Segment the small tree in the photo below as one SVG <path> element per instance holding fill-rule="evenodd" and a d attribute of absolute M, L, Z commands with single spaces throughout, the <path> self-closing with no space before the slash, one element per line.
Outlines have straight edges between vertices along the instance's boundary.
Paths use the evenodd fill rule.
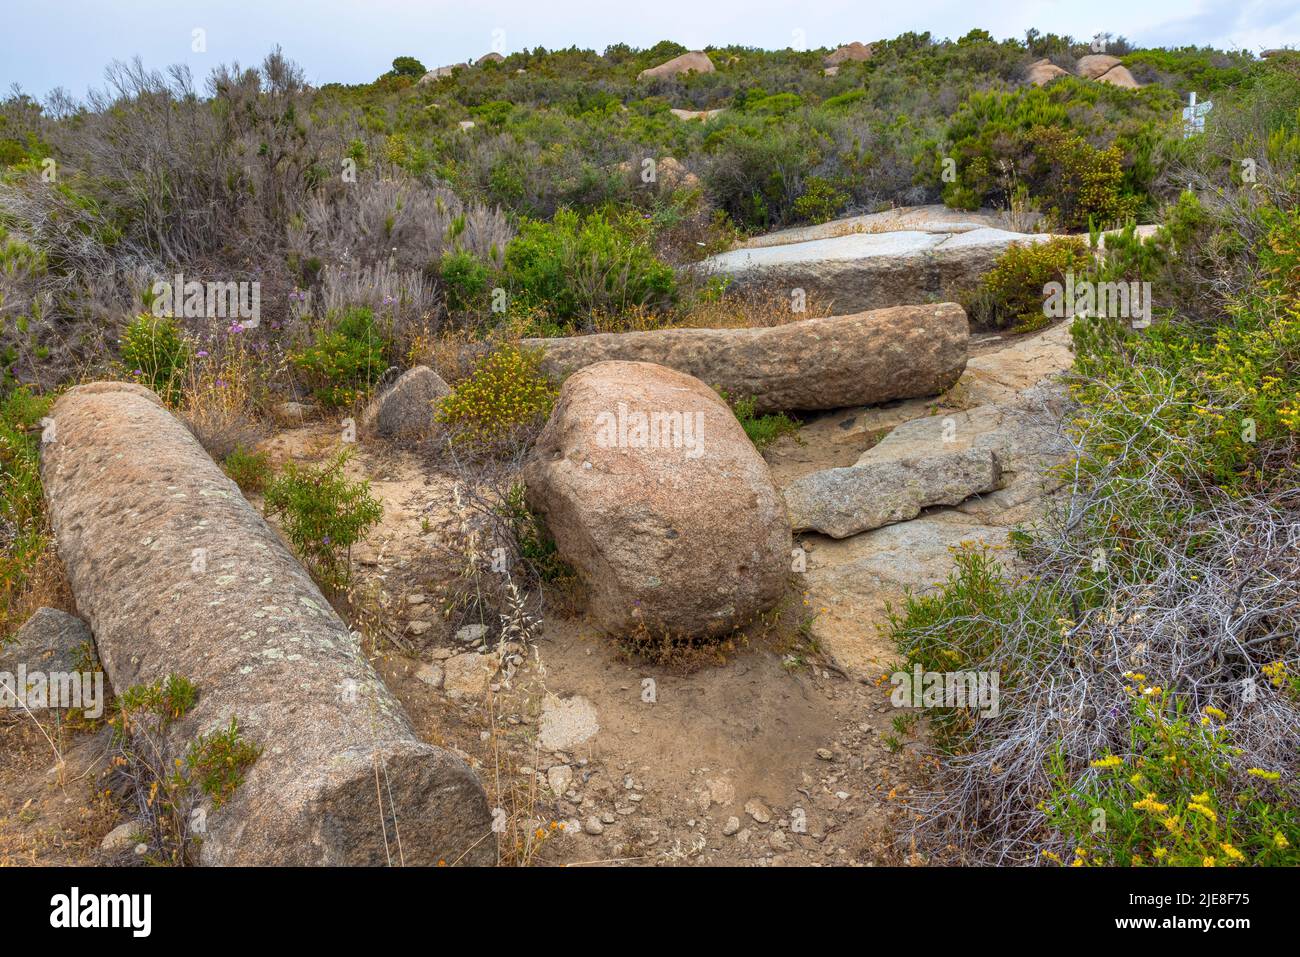
<path fill-rule="evenodd" d="M 407 76 L 419 79 L 427 72 L 426 68 L 417 58 L 409 56 L 399 56 L 392 61 L 392 74 L 398 76 Z"/>

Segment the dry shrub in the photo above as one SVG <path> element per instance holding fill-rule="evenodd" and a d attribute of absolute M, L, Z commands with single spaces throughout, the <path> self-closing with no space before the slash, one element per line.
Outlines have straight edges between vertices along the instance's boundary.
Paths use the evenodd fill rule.
<path fill-rule="evenodd" d="M 254 330 L 236 331 L 221 329 L 199 336 L 192 361 L 184 373 L 181 388 L 181 415 L 187 426 L 214 459 L 220 463 L 238 447 L 251 449 L 266 435 L 266 428 L 258 421 L 258 414 L 268 400 L 270 380 L 285 369 L 285 358 L 279 348 L 259 337 Z"/>

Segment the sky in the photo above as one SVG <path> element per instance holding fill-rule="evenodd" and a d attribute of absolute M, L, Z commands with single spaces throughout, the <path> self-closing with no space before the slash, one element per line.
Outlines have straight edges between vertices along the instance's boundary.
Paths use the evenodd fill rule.
<path fill-rule="evenodd" d="M 771 48 L 832 47 L 855 40 L 867 42 L 913 31 L 955 38 L 979 26 L 999 38 L 1022 37 L 1027 28 L 1087 38 L 1104 31 L 1143 46 L 1207 45 L 1257 52 L 1270 47 L 1300 46 L 1299 0 L 1067 0 L 889 0 L 649 0 L 586 2 L 563 0 L 335 0 L 42 0 L 0 0 L 0 94 L 15 84 L 39 99 L 60 85 L 79 99 L 103 82 L 103 70 L 111 61 L 140 55 L 150 69 L 184 62 L 201 78 L 220 62 L 256 65 L 275 44 L 303 67 L 312 84 L 369 82 L 390 68 L 394 56 L 413 55 L 429 68 L 474 59 L 491 50 L 580 47 L 600 50 L 617 41 L 644 48 L 669 38 L 690 48 L 734 44 Z"/>

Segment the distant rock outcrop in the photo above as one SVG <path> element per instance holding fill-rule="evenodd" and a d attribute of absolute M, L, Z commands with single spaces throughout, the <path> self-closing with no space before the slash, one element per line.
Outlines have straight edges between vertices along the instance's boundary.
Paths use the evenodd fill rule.
<path fill-rule="evenodd" d="M 1027 71 L 1027 78 L 1029 82 L 1037 86 L 1041 86 L 1058 77 L 1070 75 L 1068 71 L 1054 64 L 1050 60 L 1043 58 L 1031 64 Z"/>
<path fill-rule="evenodd" d="M 703 381 L 661 366 L 640 362 L 604 362 L 585 368 L 568 379 L 524 473 L 529 505 L 543 516 L 560 555 L 578 571 L 590 594 L 590 613 L 603 631 L 617 635 L 639 632 L 650 638 L 723 636 L 774 605 L 785 591 L 791 553 L 791 535 L 784 506 L 767 466 L 726 404 Z"/>
<path fill-rule="evenodd" d="M 1098 78 L 1098 82 L 1105 83 L 1127 89 L 1138 89 L 1142 86 L 1136 80 L 1128 69 L 1121 65 L 1117 65 Z"/>
<path fill-rule="evenodd" d="M 641 71 L 638 75 L 638 80 L 670 77 L 685 74 L 690 72 L 705 73 L 715 72 L 715 66 L 705 52 L 693 51 L 681 55 L 652 68 Z"/>
<path fill-rule="evenodd" d="M 678 119 L 685 121 L 697 121 L 708 122 L 724 112 L 724 109 L 718 109 L 695 111 L 674 108 L 669 112 Z"/>
<path fill-rule="evenodd" d="M 502 62 L 506 59 L 503 55 L 495 51 L 493 51 L 486 54 L 475 61 L 475 66 L 481 66 L 491 62 Z"/>
<path fill-rule="evenodd" d="M 450 65 L 438 67 L 425 73 L 417 83 L 417 85 L 422 85 L 434 82 L 440 78 L 450 76 L 457 70 L 466 68 L 466 64 L 454 64 Z"/>
<path fill-rule="evenodd" d="M 865 61 L 870 59 L 872 55 L 872 48 L 868 45 L 856 41 L 839 47 L 824 58 L 823 62 L 826 67 L 835 67 L 847 61 Z"/>
<path fill-rule="evenodd" d="M 1077 61 L 1076 70 L 1079 76 L 1090 79 L 1098 79 L 1115 67 L 1121 64 L 1120 58 L 1105 54 L 1093 54 L 1082 57 Z"/>
<path fill-rule="evenodd" d="M 1122 66 L 1119 58 L 1111 55 L 1103 54 L 1090 54 L 1079 59 L 1076 65 L 1077 75 L 1085 79 L 1091 79 L 1129 89 L 1137 89 L 1141 86 L 1127 69 Z M 1072 74 L 1043 58 L 1032 63 L 1026 70 L 1026 80 L 1034 85 L 1042 86 L 1054 79 Z"/>
<path fill-rule="evenodd" d="M 906 306 L 842 316 L 809 319 L 766 328 L 738 329 L 677 329 L 524 340 L 525 346 L 544 350 L 543 367 L 557 379 L 596 364 L 615 360 L 662 365 L 696 377 L 737 397 L 754 397 L 758 411 L 830 409 L 938 394 L 951 386 L 961 374 L 966 362 L 968 326 L 964 311 L 953 302 L 930 305 Z"/>

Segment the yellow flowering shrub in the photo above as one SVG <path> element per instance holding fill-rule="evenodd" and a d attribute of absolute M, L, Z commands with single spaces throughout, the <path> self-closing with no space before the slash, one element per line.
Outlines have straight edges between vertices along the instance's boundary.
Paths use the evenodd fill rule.
<path fill-rule="evenodd" d="M 540 423 L 549 415 L 557 397 L 557 390 L 540 367 L 543 354 L 538 350 L 528 350 L 515 345 L 500 345 L 479 360 L 470 376 L 460 383 L 441 401 L 436 416 L 437 421 L 447 426 L 454 444 L 481 447 L 499 444 Z"/>
<path fill-rule="evenodd" d="M 1062 755 L 1055 756 L 1051 770 L 1055 789 L 1041 807 L 1050 825 L 1076 847 L 1070 866 L 1296 866 L 1300 861 L 1295 845 L 1300 839 L 1300 816 L 1282 773 L 1266 768 L 1241 768 L 1238 750 L 1231 745 L 1221 710 L 1208 705 L 1199 716 L 1185 714 L 1174 697 L 1144 683 L 1146 676 L 1130 674 L 1128 690 L 1134 712 L 1131 755 L 1106 754 L 1091 761 L 1087 773 L 1072 777 Z"/>

